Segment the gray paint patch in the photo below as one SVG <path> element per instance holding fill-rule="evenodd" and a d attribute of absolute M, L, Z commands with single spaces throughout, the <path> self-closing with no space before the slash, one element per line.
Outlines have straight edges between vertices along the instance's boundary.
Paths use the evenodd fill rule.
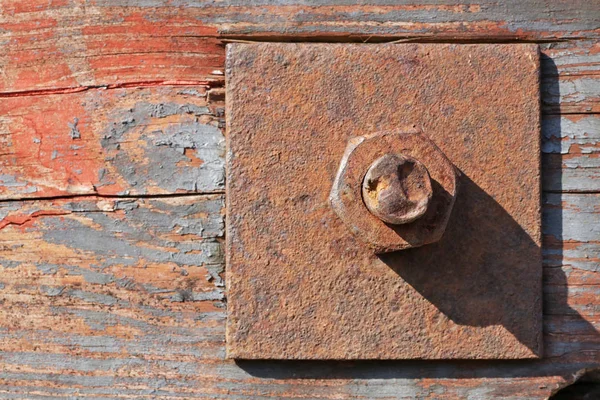
<path fill-rule="evenodd" d="M 44 240 L 50 243 L 67 246 L 79 252 L 88 251 L 94 254 L 99 263 L 96 270 L 84 269 L 73 265 L 61 266 L 51 265 L 37 266 L 48 273 L 53 273 L 59 268 L 64 268 L 72 274 L 81 275 L 90 283 L 103 284 L 113 283 L 117 279 L 112 275 L 101 271 L 112 265 L 135 265 L 140 259 L 150 263 L 160 263 L 171 262 L 181 267 L 205 266 L 216 288 L 222 288 L 224 283 L 220 275 L 223 271 L 223 252 L 222 245 L 218 239 L 224 236 L 223 197 L 180 203 L 167 199 L 117 200 L 115 209 L 124 209 L 127 213 L 127 218 L 116 218 L 108 212 L 101 212 L 95 202 L 89 201 L 70 202 L 64 207 L 83 216 L 102 228 L 95 228 L 72 218 L 45 218 Z M 168 238 L 173 234 L 189 236 L 182 240 L 174 241 Z M 126 280 L 119 285 L 129 285 Z"/>
<path fill-rule="evenodd" d="M 192 104 L 161 103 L 157 104 L 153 104 L 151 107 L 150 117 L 163 118 L 170 116 L 175 115 L 191 114 L 197 116 L 206 115 L 210 115 L 210 111 L 208 107 L 204 106 L 199 106 Z"/>
<path fill-rule="evenodd" d="M 24 182 L 17 180 L 17 176 L 5 174 L 0 174 L 0 187 L 10 188 L 9 192 L 25 194 L 29 193 L 33 193 L 37 192 L 37 186 L 29 186 L 29 182 Z"/>
<path fill-rule="evenodd" d="M 219 190 L 223 190 L 225 170 L 224 161 L 225 140 L 220 128 L 211 125 L 200 123 L 196 117 L 210 114 L 208 107 L 201 107 L 191 104 L 180 104 L 168 103 L 152 104 L 143 102 L 137 104 L 125 113 L 121 112 L 112 119 L 116 121 L 104 135 L 101 144 L 121 175 L 130 185 L 136 186 L 141 182 L 155 185 L 168 192 L 185 191 L 199 192 Z M 121 149 L 121 144 L 128 140 L 128 134 L 138 127 L 149 123 L 151 118 L 164 118 L 173 115 L 184 115 L 189 117 L 182 122 L 175 124 L 169 124 L 165 129 L 148 132 L 142 130 L 140 140 L 145 143 L 144 153 L 148 159 L 147 163 L 134 162 L 127 153 Z M 192 155 L 202 161 L 199 166 L 182 167 L 178 165 L 193 162 Z M 99 173 L 100 186 L 109 184 L 105 171 Z"/>
<path fill-rule="evenodd" d="M 208 292 L 195 292 L 187 290 L 178 290 L 177 292 L 169 297 L 171 301 L 176 302 L 201 301 L 213 300 L 214 301 L 222 301 L 225 297 L 223 292 L 219 290 Z"/>
<path fill-rule="evenodd" d="M 114 275 L 100 272 L 75 266 L 64 266 L 63 268 L 69 271 L 69 275 L 75 275 L 82 276 L 88 283 L 104 285 L 114 282 L 116 279 Z"/>
<path fill-rule="evenodd" d="M 206 97 L 206 94 L 204 93 L 200 93 L 198 90 L 194 89 L 185 89 L 178 92 L 178 94 L 184 95 L 188 95 L 197 97 L 201 98 Z"/>
<path fill-rule="evenodd" d="M 111 306 L 121 303 L 118 299 L 112 296 L 98 293 L 85 291 L 81 290 L 69 290 L 67 293 L 68 296 L 78 298 L 82 300 L 87 301 L 94 304 L 101 304 Z"/>
<path fill-rule="evenodd" d="M 21 265 L 23 263 L 19 262 L 10 260 L 0 260 L 0 266 L 4 268 L 8 268 L 12 269 L 17 267 Z"/>
<path fill-rule="evenodd" d="M 557 116 L 547 116 L 542 119 L 542 133 L 543 137 L 542 150 L 545 153 L 568 154 L 572 145 L 577 145 L 582 154 L 587 154 L 597 152 L 596 144 L 600 139 L 600 117 L 593 115 L 573 122 L 569 118 Z"/>
<path fill-rule="evenodd" d="M 135 209 L 139 207 L 139 205 L 136 200 L 132 199 L 133 200 L 119 200 L 115 202 L 114 207 L 115 210 L 126 210 L 130 211 Z"/>
<path fill-rule="evenodd" d="M 215 264 L 213 265 L 207 265 L 206 267 L 208 271 L 207 280 L 212 283 L 217 287 L 221 288 L 225 287 L 225 282 L 221 275 L 224 271 L 224 264 Z M 223 254 L 218 257 L 223 258 Z"/>
<path fill-rule="evenodd" d="M 57 265 L 53 264 L 41 263 L 43 264 L 37 264 L 36 267 L 39 270 L 45 275 L 53 275 L 57 273 L 59 268 L 61 268 Z"/>
<path fill-rule="evenodd" d="M 65 289 L 65 287 L 59 287 L 42 285 L 40 287 L 40 291 L 47 296 L 52 297 L 54 297 L 62 295 Z"/>
<path fill-rule="evenodd" d="M 9 187 L 22 187 L 27 185 L 27 183 L 17 181 L 16 176 L 5 174 L 0 174 L 0 186 Z"/>
<path fill-rule="evenodd" d="M 73 139 L 79 139 L 81 138 L 81 134 L 78 128 L 79 119 L 75 116 L 73 123 L 68 123 L 68 126 L 70 130 L 70 137 Z"/>
<path fill-rule="evenodd" d="M 19 202 L 0 202 L 0 221 L 4 220 L 11 212 L 19 210 L 21 206 Z"/>

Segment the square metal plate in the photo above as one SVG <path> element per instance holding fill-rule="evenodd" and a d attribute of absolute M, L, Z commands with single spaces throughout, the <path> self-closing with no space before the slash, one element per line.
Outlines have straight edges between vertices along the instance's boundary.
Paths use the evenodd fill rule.
<path fill-rule="evenodd" d="M 536 44 L 480 45 L 438 44 L 228 44 L 227 55 L 227 273 L 228 295 L 227 348 L 229 358 L 254 359 L 512 359 L 540 357 L 541 351 L 541 270 L 539 56 Z M 350 233 L 332 209 L 327 198 L 349 138 L 405 126 L 414 126 L 436 143 L 461 173 L 458 195 L 444 235 L 438 243 L 378 256 Z"/>

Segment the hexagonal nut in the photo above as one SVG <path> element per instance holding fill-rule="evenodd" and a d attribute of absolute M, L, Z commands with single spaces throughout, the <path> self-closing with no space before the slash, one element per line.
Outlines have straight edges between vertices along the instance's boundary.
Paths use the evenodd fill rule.
<path fill-rule="evenodd" d="M 334 211 L 356 237 L 363 241 L 377 253 L 391 252 L 420 246 L 438 241 L 442 236 L 447 225 L 457 193 L 457 172 L 452 163 L 434 143 L 418 131 L 410 130 L 399 130 L 375 133 L 350 139 L 339 167 L 329 198 Z M 393 225 L 385 222 L 371 213 L 364 203 L 362 195 L 363 182 L 366 174 L 372 164 L 385 154 L 395 154 L 416 159 L 425 165 L 430 176 L 433 193 L 425 213 L 417 219 L 409 223 L 398 225 Z"/>

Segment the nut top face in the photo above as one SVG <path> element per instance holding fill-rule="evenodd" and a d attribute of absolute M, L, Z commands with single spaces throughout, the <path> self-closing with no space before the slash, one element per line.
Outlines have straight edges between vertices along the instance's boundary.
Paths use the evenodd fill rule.
<path fill-rule="evenodd" d="M 400 154 L 386 154 L 375 161 L 366 173 L 362 187 L 362 195 L 364 203 L 371 213 L 387 223 L 398 225 L 412 222 L 425 214 L 433 193 L 430 177 L 426 167 L 419 160 Z"/>
<path fill-rule="evenodd" d="M 340 165 L 330 195 L 330 202 L 335 212 L 355 236 L 367 244 L 378 254 L 420 246 L 437 241 L 441 238 L 446 227 L 455 199 L 457 188 L 456 170 L 450 161 L 432 141 L 417 131 L 387 131 L 350 139 Z"/>

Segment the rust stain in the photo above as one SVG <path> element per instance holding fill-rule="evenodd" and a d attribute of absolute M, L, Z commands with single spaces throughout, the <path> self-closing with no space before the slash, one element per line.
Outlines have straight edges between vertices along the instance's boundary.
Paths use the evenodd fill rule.
<path fill-rule="evenodd" d="M 537 358 L 541 352 L 541 265 L 539 65 L 537 45 L 451 45 L 233 44 L 228 46 L 227 82 L 228 144 L 227 213 L 228 317 L 227 338 L 229 358 L 298 359 L 426 359 Z M 461 185 L 442 238 L 433 244 L 377 256 L 359 237 L 362 228 L 348 229 L 329 204 L 329 194 L 349 139 L 412 125 L 434 143 L 460 172 L 456 180 Z M 337 197 L 350 199 L 377 221 L 360 202 L 362 179 L 371 162 L 384 154 L 406 149 L 397 143 L 383 142 L 354 166 L 353 194 L 340 189 Z M 437 179 L 433 168 L 444 163 L 423 161 L 440 186 L 450 181 L 448 193 L 454 194 L 453 172 Z M 351 226 L 362 220 L 356 213 Z M 405 147 L 412 150 L 418 144 L 410 142 Z"/>

